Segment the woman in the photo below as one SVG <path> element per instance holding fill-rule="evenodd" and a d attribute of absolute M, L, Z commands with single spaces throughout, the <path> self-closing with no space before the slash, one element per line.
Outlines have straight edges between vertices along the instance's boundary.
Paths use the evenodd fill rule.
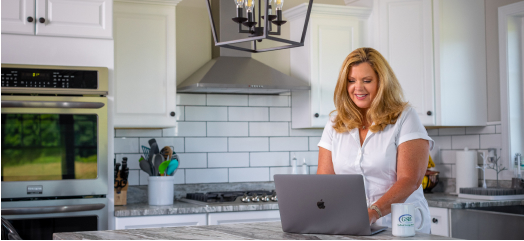
<path fill-rule="evenodd" d="M 332 114 L 324 130 L 319 145 L 319 160 L 317 174 L 360 174 L 364 177 L 369 219 L 370 224 L 375 222 L 380 225 L 391 227 L 391 203 L 411 203 L 425 211 L 423 232 L 430 233 L 430 222 L 429 209 L 423 193 L 421 184 L 428 164 L 429 152 L 433 146 L 433 141 L 428 135 L 420 121 L 416 112 L 403 101 L 402 89 L 391 68 L 382 55 L 377 51 L 371 48 L 360 48 L 355 50 L 347 56 L 343 63 L 335 90 L 334 99 L 337 114 Z M 419 228 L 421 221 L 421 215 L 416 211 L 415 226 Z"/>

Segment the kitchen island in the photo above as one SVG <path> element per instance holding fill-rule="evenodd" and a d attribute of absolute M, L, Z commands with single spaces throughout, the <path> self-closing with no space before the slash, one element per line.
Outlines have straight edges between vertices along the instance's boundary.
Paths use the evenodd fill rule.
<path fill-rule="evenodd" d="M 239 240 L 251 239 L 274 240 L 292 240 L 315 239 L 342 240 L 342 239 L 359 240 L 390 240 L 395 239 L 418 240 L 447 240 L 454 239 L 446 237 L 428 234 L 418 233 L 413 237 L 400 238 L 392 235 L 392 230 L 388 229 L 373 236 L 331 235 L 313 234 L 300 234 L 288 233 L 282 232 L 281 222 L 265 222 L 263 223 L 244 223 L 223 225 L 195 226 L 158 228 L 119 230 L 100 231 L 57 233 L 53 234 L 53 239 L 58 240 L 79 240 L 83 239 L 92 240 L 128 240 L 147 239 L 170 240 L 174 239 L 217 240 Z"/>

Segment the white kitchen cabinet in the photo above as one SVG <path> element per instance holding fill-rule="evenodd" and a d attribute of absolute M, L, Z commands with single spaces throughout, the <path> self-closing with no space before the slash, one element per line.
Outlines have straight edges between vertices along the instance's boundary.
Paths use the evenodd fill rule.
<path fill-rule="evenodd" d="M 434 99 L 435 93 L 433 71 L 433 52 L 432 9 L 431 0 L 381 0 L 375 10 L 378 11 L 379 20 L 377 24 L 378 30 L 376 38 L 378 42 L 377 50 L 387 59 L 402 87 L 406 99 L 416 111 L 423 125 L 430 126 L 435 125 L 435 104 Z"/>
<path fill-rule="evenodd" d="M 75 37 L 88 38 L 101 38 L 112 39 L 112 28 L 113 24 L 112 19 L 112 0 L 78 0 L 74 1 L 66 0 L 6 0 L 2 2 L 2 33 L 50 36 Z"/>
<path fill-rule="evenodd" d="M 336 109 L 333 102 L 334 91 L 342 62 L 349 53 L 355 49 L 363 46 L 365 38 L 365 25 L 371 9 L 360 7 L 343 6 L 320 4 L 313 4 L 308 28 L 304 46 L 290 49 L 290 69 L 291 75 L 310 84 L 311 91 L 292 91 L 292 128 L 323 128 L 328 121 L 330 112 Z M 306 3 L 285 11 L 284 15 L 290 23 L 290 39 L 299 40 L 301 36 L 307 8 Z"/>
<path fill-rule="evenodd" d="M 486 80 L 485 20 L 484 1 L 466 0 L 376 0 L 373 7 L 374 21 L 373 28 L 375 43 L 373 47 L 380 51 L 390 64 L 394 71 L 403 89 L 405 98 L 416 111 L 425 126 L 481 126 L 487 123 Z"/>
<path fill-rule="evenodd" d="M 124 229 L 129 229 L 152 228 L 171 227 L 184 226 L 207 225 L 206 214 L 189 214 L 185 215 L 169 215 L 151 216 L 119 217 L 115 217 L 115 230 Z"/>
<path fill-rule="evenodd" d="M 236 212 L 214 213 L 208 213 L 208 225 L 218 225 L 225 224 L 242 223 L 265 222 L 273 222 L 280 221 L 280 215 L 279 210 L 272 210 L 268 211 L 252 211 Z"/>
<path fill-rule="evenodd" d="M 175 5 L 169 5 L 114 2 L 115 77 L 114 87 L 115 99 L 114 126 L 118 128 L 163 128 L 176 126 L 176 103 L 175 56 Z"/>
<path fill-rule="evenodd" d="M 431 218 L 431 234 L 443 236 L 450 237 L 450 220 L 449 209 L 445 208 L 441 208 L 429 207 L 430 214 Z"/>
<path fill-rule="evenodd" d="M 2 4 L 1 17 L 1 29 L 2 33 L 24 34 L 29 35 L 34 35 L 35 15 L 35 7 L 34 0 L 3 0 L 1 6 Z M 27 21 L 29 17 L 32 18 L 31 22 Z"/>

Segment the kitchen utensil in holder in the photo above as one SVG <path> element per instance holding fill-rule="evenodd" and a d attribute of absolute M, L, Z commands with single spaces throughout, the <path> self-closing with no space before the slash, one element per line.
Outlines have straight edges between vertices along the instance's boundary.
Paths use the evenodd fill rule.
<path fill-rule="evenodd" d="M 149 176 L 148 179 L 149 183 L 148 184 L 148 199 L 149 205 L 172 205 L 174 200 L 174 176 Z"/>

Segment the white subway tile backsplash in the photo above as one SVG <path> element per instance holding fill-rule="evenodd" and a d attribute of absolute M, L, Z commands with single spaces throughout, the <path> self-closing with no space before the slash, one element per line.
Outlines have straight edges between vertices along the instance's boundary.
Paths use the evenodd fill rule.
<path fill-rule="evenodd" d="M 455 135 L 462 135 L 466 134 L 465 127 L 460 127 L 458 128 L 440 128 L 439 130 L 439 134 L 440 136 Z"/>
<path fill-rule="evenodd" d="M 310 170 L 309 174 L 316 174 L 317 172 L 318 166 L 310 166 L 310 168 L 309 166 Z"/>
<path fill-rule="evenodd" d="M 249 153 L 208 153 L 208 168 L 225 167 L 249 167 Z"/>
<path fill-rule="evenodd" d="M 175 115 L 177 121 L 182 121 L 186 120 L 184 118 L 184 108 L 185 110 L 184 106 L 176 106 L 176 110 Z"/>
<path fill-rule="evenodd" d="M 263 95 L 250 95 L 249 98 L 249 106 L 289 106 L 289 97 L 287 96 L 283 96 Z"/>
<path fill-rule="evenodd" d="M 491 148 L 500 148 L 501 146 L 501 134 L 490 134 L 486 135 L 480 135 L 480 148 L 484 149 Z"/>
<path fill-rule="evenodd" d="M 160 129 L 115 129 L 115 136 L 118 137 L 135 137 L 148 136 L 161 137 L 162 135 L 162 130 Z"/>
<path fill-rule="evenodd" d="M 495 131 L 495 126 L 485 126 L 483 127 L 466 127 L 466 134 L 495 134 L 496 130 Z"/>
<path fill-rule="evenodd" d="M 127 138 L 118 137 L 114 138 L 114 152 L 117 153 L 138 153 L 139 151 L 139 138 Z"/>
<path fill-rule="evenodd" d="M 271 107 L 269 108 L 270 116 L 270 121 L 291 121 L 291 108 L 285 107 Z"/>
<path fill-rule="evenodd" d="M 318 136 L 318 137 L 322 136 L 323 130 L 325 129 L 295 129 L 291 128 L 290 131 L 290 136 Z M 291 122 L 290 125 L 291 127 Z"/>
<path fill-rule="evenodd" d="M 170 136 L 206 136 L 206 122 L 178 122 L 176 127 L 173 128 L 163 129 L 163 137 Z"/>
<path fill-rule="evenodd" d="M 140 185 L 139 178 L 139 171 L 141 170 L 131 170 L 131 169 L 129 170 L 128 183 L 130 185 Z"/>
<path fill-rule="evenodd" d="M 455 178 L 453 174 L 454 165 L 450 164 L 436 164 L 435 169 L 440 172 L 439 175 L 440 178 Z"/>
<path fill-rule="evenodd" d="M 253 152 L 251 153 L 250 154 L 250 166 L 290 166 L 289 152 Z"/>
<path fill-rule="evenodd" d="M 308 137 L 270 137 L 270 151 L 307 151 L 309 150 L 308 141 Z"/>
<path fill-rule="evenodd" d="M 228 169 L 226 168 L 214 168 L 212 169 L 185 169 L 185 183 L 189 184 L 194 183 L 221 183 L 228 182 Z"/>
<path fill-rule="evenodd" d="M 148 180 L 149 174 L 148 174 L 145 172 L 141 170 L 139 172 L 139 185 L 148 185 Z"/>
<path fill-rule="evenodd" d="M 239 95 L 217 94 L 207 94 L 207 105 L 210 106 L 248 106 L 248 96 L 246 95 Z"/>
<path fill-rule="evenodd" d="M 464 149 L 466 146 L 470 149 L 479 149 L 479 143 L 480 143 L 478 135 L 462 135 L 457 136 L 452 136 L 452 149 Z"/>
<path fill-rule="evenodd" d="M 185 138 L 186 146 L 185 152 L 227 152 L 228 150 L 227 144 L 228 142 L 227 138 L 211 138 L 207 137 L 209 138 Z"/>
<path fill-rule="evenodd" d="M 439 130 L 437 129 L 427 129 L 427 132 L 429 136 L 438 136 Z"/>
<path fill-rule="evenodd" d="M 208 122 L 207 125 L 207 136 L 248 136 L 248 122 Z"/>
<path fill-rule="evenodd" d="M 160 151 L 163 147 L 167 146 L 171 147 L 173 151 L 178 152 L 184 152 L 184 138 L 176 137 L 163 137 L 161 138 L 154 138 L 155 139 L 159 149 Z M 141 146 L 144 146 L 150 148 L 149 141 L 151 139 L 153 139 L 150 137 L 142 137 L 144 138 L 140 138 L 140 153 L 144 153 Z"/>
<path fill-rule="evenodd" d="M 206 168 L 207 166 L 207 154 L 205 153 L 177 153 L 177 154 L 179 158 L 179 168 Z"/>
<path fill-rule="evenodd" d="M 455 164 L 456 162 L 456 150 L 445 150 L 441 151 L 441 160 L 437 163 L 450 164 Z"/>
<path fill-rule="evenodd" d="M 260 182 L 269 181 L 269 168 L 267 167 L 263 167 L 259 168 L 230 168 L 229 171 L 229 182 Z"/>
<path fill-rule="evenodd" d="M 259 151 L 269 151 L 269 141 L 267 137 L 249 137 L 247 138 L 229 138 L 228 143 L 229 141 L 229 151 L 232 152 L 238 152 Z"/>
<path fill-rule="evenodd" d="M 435 146 L 437 146 L 441 149 L 451 149 L 451 136 L 430 136 L 434 141 L 435 142 Z"/>
<path fill-rule="evenodd" d="M 185 173 L 184 169 L 177 169 L 176 171 L 175 169 L 174 178 L 174 184 L 184 184 L 185 182 Z"/>
<path fill-rule="evenodd" d="M 289 123 L 287 122 L 250 122 L 249 125 L 249 136 L 288 136 L 289 134 Z"/>
<path fill-rule="evenodd" d="M 496 125 L 495 128 L 496 128 L 496 132 L 497 134 L 501 133 L 502 130 L 500 129 L 502 128 L 501 125 Z"/>
<path fill-rule="evenodd" d="M 319 149 L 318 144 L 320 141 L 321 137 L 309 137 L 309 150 L 312 151 L 318 151 Z"/>
<path fill-rule="evenodd" d="M 274 175 L 277 174 L 292 174 L 292 167 L 270 167 L 270 181 L 274 181 Z"/>
<path fill-rule="evenodd" d="M 177 99 L 177 105 L 206 105 L 206 95 L 204 94 L 183 94 L 177 93 L 176 97 Z"/>
<path fill-rule="evenodd" d="M 116 162 L 121 164 L 123 157 L 127 157 L 127 165 L 129 168 L 130 169 L 140 169 L 139 165 L 139 161 L 141 154 L 116 154 Z"/>
<path fill-rule="evenodd" d="M 227 107 L 229 112 L 229 121 L 269 121 L 269 116 L 268 107 Z"/>
<path fill-rule="evenodd" d="M 229 107 L 208 107 L 190 106 L 186 106 L 185 109 L 185 120 L 188 121 L 227 121 L 228 119 L 227 114 L 228 110 L 226 109 Z"/>
<path fill-rule="evenodd" d="M 290 161 L 294 156 L 297 158 L 298 162 L 298 164 L 302 164 L 303 162 L 303 160 L 305 157 L 307 165 L 318 165 L 318 158 L 319 152 L 317 151 L 312 151 L 310 152 L 290 152 Z"/>

